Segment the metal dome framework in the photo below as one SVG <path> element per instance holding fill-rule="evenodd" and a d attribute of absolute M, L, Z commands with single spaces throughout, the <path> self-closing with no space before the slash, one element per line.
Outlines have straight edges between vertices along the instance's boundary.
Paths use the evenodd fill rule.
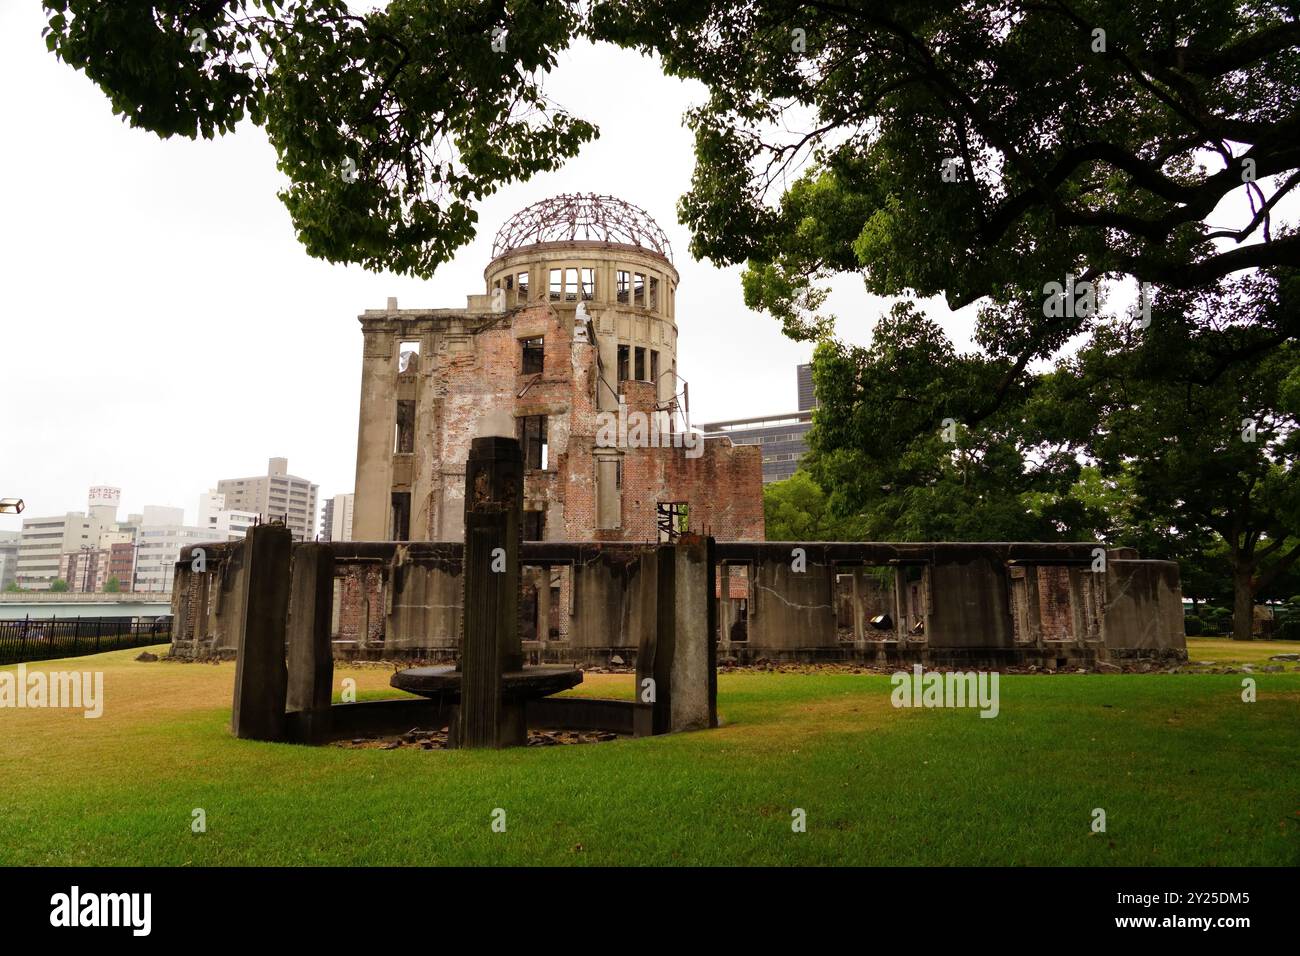
<path fill-rule="evenodd" d="M 672 262 L 671 246 L 664 232 L 646 211 L 614 196 L 591 194 L 563 194 L 534 203 L 512 216 L 499 230 L 494 240 L 492 254 L 494 259 L 520 248 L 542 243 L 588 241 L 635 246 L 660 255 Z"/>

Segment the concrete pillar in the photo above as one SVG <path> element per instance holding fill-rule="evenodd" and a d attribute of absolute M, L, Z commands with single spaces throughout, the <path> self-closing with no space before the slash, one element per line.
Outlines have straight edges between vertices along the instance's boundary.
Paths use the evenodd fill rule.
<path fill-rule="evenodd" d="M 240 568 L 236 569 L 242 580 L 241 598 L 236 619 L 237 656 L 231 729 L 239 738 L 274 741 L 284 740 L 287 679 L 285 648 L 292 538 L 288 528 L 278 525 L 260 525 L 250 529 L 239 551 Z"/>
<path fill-rule="evenodd" d="M 421 336 L 420 345 L 421 352 L 417 383 L 414 449 L 412 465 L 411 496 L 410 541 L 433 540 L 430 532 L 435 518 L 432 502 L 434 487 L 434 471 L 440 466 L 440 459 L 432 438 L 431 423 L 436 419 L 436 391 L 432 384 L 432 371 L 435 365 L 434 358 L 435 338 L 433 334 Z"/>
<path fill-rule="evenodd" d="M 198 588 L 197 595 L 198 599 L 193 621 L 187 621 L 187 629 L 196 641 L 202 640 L 207 637 L 207 628 L 210 598 L 210 590 L 215 573 L 215 569 L 211 568 L 207 572 L 197 577 L 190 586 Z"/>
<path fill-rule="evenodd" d="M 172 637 L 173 646 L 178 640 L 189 641 L 194 639 L 189 611 L 191 589 L 199 583 L 194 578 L 190 564 L 186 562 L 176 561 L 174 571 L 170 607 L 173 620 Z"/>
<path fill-rule="evenodd" d="M 673 543 L 658 547 L 658 624 L 653 639 L 643 638 L 637 661 L 637 699 L 642 699 L 648 678 L 653 679 L 654 700 L 651 709 L 651 733 L 658 734 L 716 727 L 716 603 L 714 597 L 715 564 L 712 538 L 686 534 Z"/>
<path fill-rule="evenodd" d="M 389 528 L 391 507 L 392 457 L 396 420 L 396 365 L 394 354 L 396 331 L 368 328 L 364 333 L 364 343 L 353 522 L 353 541 L 381 541 L 390 539 Z"/>
<path fill-rule="evenodd" d="M 461 652 L 461 698 L 456 719 L 455 743 L 460 747 L 496 747 L 526 744 L 522 703 L 505 706 L 502 695 L 502 672 L 522 670 L 523 657 L 518 625 L 518 602 L 520 586 L 519 549 L 522 525 L 523 485 L 522 451 L 517 438 L 491 435 L 473 439 L 466 467 L 464 579 L 464 635 Z"/>
<path fill-rule="evenodd" d="M 548 641 L 550 637 L 549 632 L 549 625 L 551 613 L 551 567 L 542 567 L 537 577 L 537 629 L 536 638 L 541 641 Z"/>
<path fill-rule="evenodd" d="M 896 565 L 892 569 L 894 617 L 894 638 L 900 642 L 907 640 L 910 623 L 908 617 L 908 608 L 904 567 Z"/>
<path fill-rule="evenodd" d="M 852 573 L 852 609 L 854 642 L 862 642 L 866 640 L 865 625 L 865 618 L 863 586 L 864 582 L 865 568 L 853 568 Z"/>
<path fill-rule="evenodd" d="M 288 629 L 288 681 L 286 707 L 287 713 L 298 714 L 298 738 L 311 742 L 321 739 L 328 730 L 332 695 L 333 664 L 331 630 L 334 585 L 332 552 L 328 545 L 310 543 L 298 545 L 294 551 L 291 566 Z"/>
<path fill-rule="evenodd" d="M 729 645 L 731 640 L 731 630 L 734 623 L 735 609 L 730 595 L 731 577 L 731 565 L 725 562 L 720 562 L 717 567 L 718 595 L 718 641 L 725 645 Z"/>
<path fill-rule="evenodd" d="M 1084 575 L 1100 575 L 1089 567 L 1069 566 L 1068 577 L 1069 596 L 1074 644 L 1081 649 L 1087 643 L 1088 615 L 1086 605 L 1086 585 L 1084 579 Z"/>

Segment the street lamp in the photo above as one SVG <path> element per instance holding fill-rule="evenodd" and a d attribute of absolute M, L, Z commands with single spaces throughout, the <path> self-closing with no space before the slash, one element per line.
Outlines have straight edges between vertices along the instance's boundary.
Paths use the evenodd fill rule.
<path fill-rule="evenodd" d="M 23 512 L 25 508 L 25 504 L 22 498 L 0 498 L 0 513 L 11 514 L 19 514 Z"/>

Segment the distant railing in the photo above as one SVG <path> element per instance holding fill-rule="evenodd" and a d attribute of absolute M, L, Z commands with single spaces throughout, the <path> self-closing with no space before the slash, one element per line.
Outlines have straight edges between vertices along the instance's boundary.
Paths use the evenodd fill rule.
<path fill-rule="evenodd" d="M 81 655 L 171 642 L 171 620 L 140 621 L 125 618 L 28 619 L 0 620 L 0 665 Z"/>

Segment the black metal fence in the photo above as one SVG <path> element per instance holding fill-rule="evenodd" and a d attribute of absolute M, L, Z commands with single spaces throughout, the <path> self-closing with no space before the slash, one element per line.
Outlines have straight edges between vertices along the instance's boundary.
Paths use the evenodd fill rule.
<path fill-rule="evenodd" d="M 0 620 L 0 664 L 5 664 L 76 656 L 126 648 L 168 643 L 171 639 L 171 620 L 140 621 L 132 618 L 100 618 L 34 619 L 26 618 L 18 620 Z"/>

